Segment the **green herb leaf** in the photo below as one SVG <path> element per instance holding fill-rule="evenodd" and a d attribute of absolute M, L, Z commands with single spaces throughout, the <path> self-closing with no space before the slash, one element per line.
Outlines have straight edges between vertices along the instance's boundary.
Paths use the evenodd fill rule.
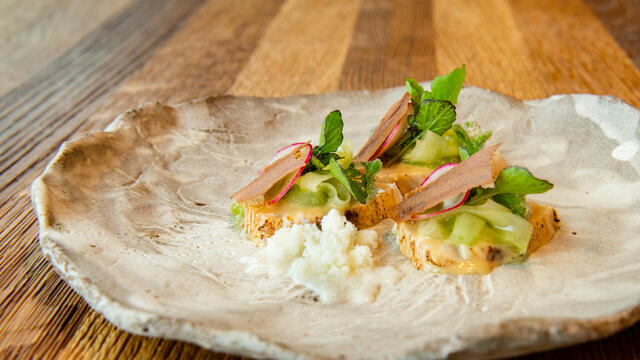
<path fill-rule="evenodd" d="M 462 147 L 459 147 L 459 155 L 462 162 L 470 157 L 470 155 L 467 149 Z"/>
<path fill-rule="evenodd" d="M 474 154 L 478 151 L 483 147 L 485 142 L 491 137 L 492 133 L 491 131 L 481 132 L 478 135 L 471 137 L 465 129 L 457 124 L 453 125 L 452 129 L 456 134 L 461 144 L 460 149 L 461 159 L 464 160 L 469 156 Z M 469 128 L 477 128 L 479 132 L 479 125 L 476 123 L 468 123 L 465 125 Z M 464 159 L 462 153 L 466 154 Z"/>
<path fill-rule="evenodd" d="M 411 115 L 408 122 L 409 128 L 404 137 L 391 149 L 386 152 L 387 158 L 386 164 L 390 165 L 399 159 L 415 145 L 417 139 L 422 137 L 425 131 L 430 130 L 439 135 L 443 134 L 450 129 L 456 118 L 455 106 L 466 75 L 465 65 L 446 75 L 435 78 L 431 85 L 431 92 L 425 90 L 416 80 L 409 78 L 404 82 L 411 97 L 415 115 Z"/>
<path fill-rule="evenodd" d="M 309 172 L 314 170 L 318 170 L 324 168 L 326 165 L 319 159 L 317 155 L 312 155 L 312 156 L 303 173 Z"/>
<path fill-rule="evenodd" d="M 511 166 L 502 170 L 495 182 L 495 187 L 490 189 L 476 188 L 472 189 L 472 194 L 466 204 L 471 205 L 476 205 L 484 203 L 487 199 L 492 198 L 496 201 L 507 207 L 516 214 L 526 218 L 528 214 L 525 198 L 526 194 L 543 193 L 553 188 L 553 184 L 545 180 L 534 177 L 526 168 L 515 166 Z"/>
<path fill-rule="evenodd" d="M 447 75 L 435 77 L 431 85 L 431 90 L 430 99 L 448 101 L 455 105 L 457 102 L 458 96 L 461 90 L 466 75 L 465 64 L 461 68 L 455 69 Z"/>
<path fill-rule="evenodd" d="M 370 199 L 376 190 L 374 179 L 375 175 L 379 172 L 382 166 L 382 162 L 378 159 L 373 160 L 375 161 L 361 162 L 361 163 L 365 169 L 366 179 L 365 178 L 367 198 Z"/>
<path fill-rule="evenodd" d="M 423 87 L 415 80 L 411 78 L 407 78 L 405 82 L 408 93 L 410 94 L 412 98 L 412 102 L 414 105 L 414 107 L 418 107 L 422 102 L 422 98 L 424 91 Z M 415 109 L 416 111 L 419 109 Z"/>
<path fill-rule="evenodd" d="M 343 122 L 341 112 L 338 110 L 334 110 L 326 116 L 322 124 L 321 133 L 318 148 L 319 146 L 319 153 L 329 153 L 337 151 L 343 140 Z"/>
<path fill-rule="evenodd" d="M 241 205 L 237 203 L 233 203 L 230 208 L 230 222 L 232 226 L 233 227 L 238 230 L 240 230 L 242 226 L 244 219 L 244 209 Z"/>
<path fill-rule="evenodd" d="M 526 219 L 529 215 L 529 208 L 526 204 L 525 195 L 519 194 L 507 193 L 509 194 L 499 194 L 493 196 L 493 200 L 502 205 L 510 209 L 513 213 Z"/>
<path fill-rule="evenodd" d="M 349 191 L 360 203 L 364 204 L 371 195 L 375 192 L 374 177 L 381 167 L 381 163 L 379 159 L 369 162 L 362 162 L 364 169 L 363 173 L 356 169 L 353 163 L 344 170 L 335 159 L 331 159 L 329 165 L 329 170 L 330 174 L 346 187 Z"/>
<path fill-rule="evenodd" d="M 418 129 L 422 131 L 430 130 L 436 134 L 441 135 L 451 128 L 452 123 L 456 120 L 456 114 L 455 107 L 450 101 L 430 100 L 425 100 L 420 107 L 418 114 L 416 116 L 415 122 Z"/>
<path fill-rule="evenodd" d="M 512 193 L 525 195 L 528 194 L 543 193 L 549 190 L 553 187 L 553 184 L 545 180 L 534 177 L 526 168 L 515 166 L 511 166 L 504 169 L 500 174 L 496 180 L 495 187 L 500 193 Z"/>
<path fill-rule="evenodd" d="M 339 110 L 334 110 L 325 117 L 322 124 L 319 145 L 313 147 L 310 161 L 303 171 L 303 174 L 324 169 L 329 163 L 330 158 L 338 159 L 342 158 L 335 153 L 343 142 L 343 124 L 342 116 Z"/>

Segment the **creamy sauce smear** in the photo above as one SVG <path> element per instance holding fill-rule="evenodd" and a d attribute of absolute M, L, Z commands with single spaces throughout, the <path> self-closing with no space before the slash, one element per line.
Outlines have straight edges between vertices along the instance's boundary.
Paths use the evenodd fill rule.
<path fill-rule="evenodd" d="M 283 227 L 267 240 L 267 245 L 258 251 L 247 270 L 250 274 L 266 272 L 272 276 L 286 275 L 296 283 L 313 291 L 322 303 L 338 303 L 342 302 L 369 303 L 374 301 L 382 286 L 395 284 L 401 279 L 402 273 L 392 266 L 376 266 L 375 250 L 379 245 L 378 234 L 372 230 L 359 230 L 336 210 L 332 208 L 321 222 L 322 231 L 314 224 L 294 224 L 288 227 Z"/>

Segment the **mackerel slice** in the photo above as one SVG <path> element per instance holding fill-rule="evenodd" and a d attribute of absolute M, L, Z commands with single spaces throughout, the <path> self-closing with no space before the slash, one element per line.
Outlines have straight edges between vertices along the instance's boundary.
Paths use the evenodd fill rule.
<path fill-rule="evenodd" d="M 407 195 L 407 196 L 396 208 L 394 216 L 395 220 L 400 221 L 405 221 L 410 219 L 411 215 L 421 213 L 445 200 L 470 189 L 479 186 L 487 185 L 493 183 L 500 172 L 506 165 L 503 161 L 495 161 L 498 156 L 496 152 L 500 144 L 495 144 L 479 151 L 466 160 L 451 169 L 428 185 L 417 189 Z"/>
<path fill-rule="evenodd" d="M 277 183 L 278 181 L 296 171 L 300 170 L 307 165 L 307 161 L 308 153 L 312 151 L 312 147 L 307 142 L 297 147 L 287 154 L 278 159 L 264 168 L 263 173 L 250 183 L 233 194 L 231 198 L 239 202 L 250 200 L 263 195 Z"/>
<path fill-rule="evenodd" d="M 411 99 L 411 95 L 409 93 L 405 93 L 402 98 L 393 104 L 382 119 L 367 142 L 360 150 L 354 159 L 355 163 L 370 161 L 389 136 L 398 122 L 406 115 L 409 110 L 409 103 Z"/>

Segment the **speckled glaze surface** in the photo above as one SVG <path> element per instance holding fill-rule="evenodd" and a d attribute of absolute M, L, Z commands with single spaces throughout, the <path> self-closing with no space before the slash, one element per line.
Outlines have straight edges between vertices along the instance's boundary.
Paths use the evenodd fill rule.
<path fill-rule="evenodd" d="M 359 148 L 388 106 L 403 94 L 402 87 L 370 92 L 347 92 L 273 99 L 222 96 L 196 100 L 171 107 L 151 102 L 121 115 L 107 129 L 64 144 L 42 175 L 33 183 L 32 196 L 40 222 L 40 247 L 64 279 L 94 308 L 119 327 L 135 333 L 189 341 L 211 349 L 256 357 L 286 358 L 492 358 L 551 348 L 605 336 L 634 323 L 640 316 L 640 158 L 640 112 L 614 98 L 589 95 L 564 95 L 524 102 L 478 88 L 463 88 L 457 109 L 459 121 L 475 121 L 494 132 L 491 142 L 503 142 L 501 150 L 508 162 L 524 166 L 556 185 L 552 191 L 530 199 L 556 208 L 564 224 L 557 236 L 522 265 L 500 267 L 487 276 L 453 276 L 416 271 L 391 243 L 379 255 L 379 262 L 393 265 L 404 274 L 399 284 L 382 287 L 375 303 L 323 305 L 314 301 L 311 293 L 286 279 L 246 273 L 242 258 L 253 255 L 256 248 L 227 225 L 231 193 L 251 180 L 277 149 L 294 141 L 316 140 L 323 117 L 336 108 L 342 110 L 346 136 Z"/>

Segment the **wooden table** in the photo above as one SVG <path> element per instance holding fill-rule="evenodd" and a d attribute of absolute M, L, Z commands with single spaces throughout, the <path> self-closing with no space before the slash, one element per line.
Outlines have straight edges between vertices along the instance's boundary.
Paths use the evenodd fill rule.
<path fill-rule="evenodd" d="M 407 76 L 426 81 L 466 62 L 469 83 L 525 99 L 544 97 L 554 94 L 580 92 L 614 95 L 635 106 L 640 107 L 640 1 L 552 0 L 412 0 L 246 0 L 242 1 L 168 0 L 118 0 L 89 2 L 84 0 L 4 0 L 0 6 L 0 358 L 150 358 L 157 359 L 226 358 L 232 356 L 210 352 L 191 344 L 136 336 L 118 330 L 95 312 L 58 277 L 39 250 L 37 222 L 29 198 L 29 187 L 62 142 L 105 127 L 119 113 L 149 99 L 172 103 L 192 98 L 224 93 L 269 96 L 326 92 L 341 89 L 370 89 L 401 85 Z M 555 351 L 523 357 L 530 359 L 640 359 L 640 324 L 610 338 Z"/>

